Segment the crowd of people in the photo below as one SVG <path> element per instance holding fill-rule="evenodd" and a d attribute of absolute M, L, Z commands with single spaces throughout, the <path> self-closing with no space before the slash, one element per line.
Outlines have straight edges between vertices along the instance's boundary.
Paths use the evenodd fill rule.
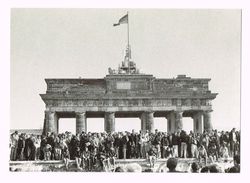
<path fill-rule="evenodd" d="M 208 158 L 211 162 L 215 162 L 219 158 L 227 159 L 240 154 L 240 132 L 234 128 L 230 131 L 221 131 L 213 130 L 208 132 L 206 131 L 200 134 L 191 132 L 187 133 L 183 130 L 179 132 L 171 133 L 162 132 L 155 130 L 153 134 L 147 131 L 138 133 L 132 130 L 132 132 L 94 133 L 89 132 L 87 133 L 83 132 L 75 135 L 70 132 L 61 133 L 61 134 L 48 133 L 45 135 L 19 134 L 17 131 L 11 134 L 10 139 L 10 161 L 58 160 L 64 160 L 66 167 L 68 167 L 69 160 L 75 160 L 78 168 L 83 168 L 91 171 L 98 165 L 102 167 L 106 160 L 109 166 L 113 166 L 116 159 L 148 159 L 151 167 L 154 167 L 155 161 L 161 158 L 195 158 L 206 165 Z"/>

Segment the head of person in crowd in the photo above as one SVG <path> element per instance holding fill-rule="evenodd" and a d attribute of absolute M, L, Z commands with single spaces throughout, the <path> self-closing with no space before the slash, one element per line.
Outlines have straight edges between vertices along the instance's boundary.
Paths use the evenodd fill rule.
<path fill-rule="evenodd" d="M 133 172 L 138 173 L 142 172 L 142 167 L 137 163 L 129 163 L 131 164 L 127 164 L 125 168 L 126 170 L 126 172 Z"/>
<path fill-rule="evenodd" d="M 42 140 L 46 140 L 46 136 L 44 135 L 42 135 L 41 138 Z"/>
<path fill-rule="evenodd" d="M 13 138 L 14 134 L 13 132 L 11 135 L 10 133 L 10 138 Z"/>
<path fill-rule="evenodd" d="M 228 173 L 240 173 L 240 171 L 237 167 L 233 166 L 235 167 L 231 167 L 228 171 Z"/>
<path fill-rule="evenodd" d="M 28 134 L 25 134 L 25 139 L 31 138 L 29 137 L 32 135 Z"/>
<path fill-rule="evenodd" d="M 142 172 L 149 172 L 147 173 L 153 172 L 153 170 L 149 168 L 147 169 L 146 169 Z"/>
<path fill-rule="evenodd" d="M 119 166 L 115 168 L 115 172 L 126 172 L 124 168 L 125 167 Z"/>
<path fill-rule="evenodd" d="M 224 140 L 221 144 L 221 147 L 224 147 L 222 148 L 226 147 L 226 142 Z"/>
<path fill-rule="evenodd" d="M 201 167 L 200 173 L 209 173 L 209 168 L 210 167 L 206 166 L 202 168 Z"/>
<path fill-rule="evenodd" d="M 169 170 L 169 172 L 176 172 L 176 169 L 178 161 L 176 158 L 169 158 L 167 161 L 167 167 Z"/>
<path fill-rule="evenodd" d="M 199 166 L 197 162 L 193 162 L 191 165 L 191 172 L 194 173 L 198 173 L 199 171 Z"/>
<path fill-rule="evenodd" d="M 60 141 L 59 137 L 56 137 L 55 140 L 56 143 L 59 143 Z"/>
<path fill-rule="evenodd" d="M 217 164 L 213 164 L 209 166 L 209 172 L 212 173 L 223 173 L 224 172 L 222 168 L 223 167 L 221 167 Z"/>

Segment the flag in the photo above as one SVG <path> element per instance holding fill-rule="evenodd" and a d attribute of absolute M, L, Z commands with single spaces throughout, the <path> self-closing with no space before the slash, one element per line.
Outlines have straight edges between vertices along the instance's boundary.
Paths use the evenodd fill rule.
<path fill-rule="evenodd" d="M 120 18 L 118 23 L 117 24 L 113 24 L 113 26 L 117 26 L 121 24 L 125 24 L 128 23 L 128 14 L 125 15 L 121 18 Z"/>

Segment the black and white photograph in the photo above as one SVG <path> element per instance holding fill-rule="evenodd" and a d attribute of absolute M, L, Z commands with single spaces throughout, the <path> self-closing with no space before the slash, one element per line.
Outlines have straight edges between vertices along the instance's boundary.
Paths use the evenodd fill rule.
<path fill-rule="evenodd" d="M 11 8 L 10 21 L 10 118 L 9 141 L 9 172 L 80 172 L 84 173 L 97 172 L 184 173 L 241 173 L 241 118 L 240 114 L 242 9 L 170 9 L 102 8 Z"/>

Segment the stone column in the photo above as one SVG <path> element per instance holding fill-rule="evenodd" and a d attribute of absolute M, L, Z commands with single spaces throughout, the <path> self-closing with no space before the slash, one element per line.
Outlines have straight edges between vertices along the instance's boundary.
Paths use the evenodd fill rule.
<path fill-rule="evenodd" d="M 57 135 L 59 131 L 59 122 L 58 124 L 59 120 L 57 113 L 56 112 L 54 117 L 55 125 L 55 130 Z"/>
<path fill-rule="evenodd" d="M 202 112 L 196 112 L 195 114 L 194 112 L 193 119 L 193 132 L 196 133 L 202 133 L 203 131 L 203 116 Z"/>
<path fill-rule="evenodd" d="M 47 132 L 52 132 L 57 133 L 55 117 L 55 112 L 53 111 L 45 111 L 45 115 L 44 126 L 44 134 L 47 134 Z"/>
<path fill-rule="evenodd" d="M 181 131 L 183 129 L 183 125 L 182 118 L 183 111 L 175 111 L 175 126 L 176 124 L 175 128 L 176 126 L 175 130 L 177 131 Z"/>
<path fill-rule="evenodd" d="M 149 132 L 154 132 L 154 118 L 153 114 L 155 113 L 152 112 L 147 112 L 147 123 L 146 127 L 148 131 L 149 129 Z"/>
<path fill-rule="evenodd" d="M 147 129 L 150 132 L 154 132 L 154 115 L 153 117 L 154 112 L 143 112 L 141 118 L 141 129 L 144 133 Z"/>
<path fill-rule="evenodd" d="M 142 132 L 146 132 L 146 117 L 145 113 L 142 113 L 141 116 L 140 120 L 141 118 L 141 130 Z"/>
<path fill-rule="evenodd" d="M 211 111 L 205 111 L 203 112 L 204 120 L 204 129 L 205 131 L 209 131 L 209 132 L 213 129 L 211 121 Z"/>
<path fill-rule="evenodd" d="M 86 113 L 84 112 L 76 112 L 76 134 L 79 134 L 83 132 L 83 131 L 86 132 L 87 132 L 87 128 Z"/>
<path fill-rule="evenodd" d="M 175 127 L 176 129 L 175 124 L 175 116 L 174 112 L 171 112 L 171 113 L 167 115 L 168 125 L 168 132 L 170 133 L 174 133 L 175 131 Z"/>
<path fill-rule="evenodd" d="M 106 112 L 105 114 L 105 118 L 104 127 L 105 131 L 109 133 L 112 132 L 116 131 L 115 130 L 115 112 Z"/>

